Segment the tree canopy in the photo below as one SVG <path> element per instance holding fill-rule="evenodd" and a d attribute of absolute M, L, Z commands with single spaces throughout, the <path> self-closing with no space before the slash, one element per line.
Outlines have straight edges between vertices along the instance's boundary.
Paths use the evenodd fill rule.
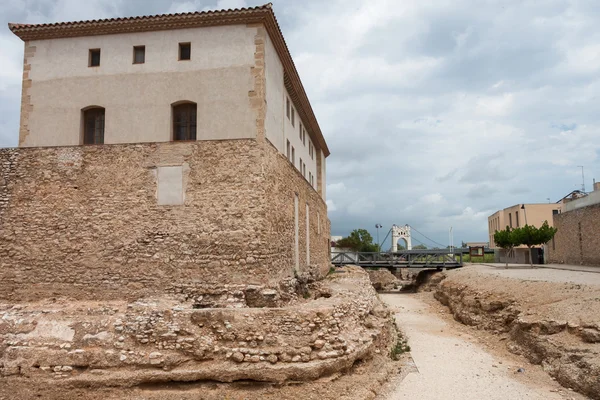
<path fill-rule="evenodd" d="M 555 227 L 550 227 L 547 221 L 545 221 L 539 229 L 535 227 L 527 224 L 523 227 L 511 229 L 507 226 L 505 231 L 496 231 L 494 235 L 494 240 L 497 246 L 509 251 L 520 245 L 525 245 L 530 249 L 529 254 L 530 264 L 532 263 L 531 256 L 531 249 L 533 246 L 545 244 L 553 238 L 557 231 Z"/>
<path fill-rule="evenodd" d="M 363 229 L 354 229 L 348 237 L 344 237 L 336 242 L 336 246 L 342 248 L 347 248 L 353 251 L 362 252 L 375 252 L 379 251 L 379 246 L 373 243 L 373 238 L 367 230 Z"/>

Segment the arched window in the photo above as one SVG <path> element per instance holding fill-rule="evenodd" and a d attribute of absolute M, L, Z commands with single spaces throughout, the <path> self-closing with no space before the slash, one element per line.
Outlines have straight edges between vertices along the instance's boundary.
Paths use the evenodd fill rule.
<path fill-rule="evenodd" d="M 173 140 L 175 141 L 196 140 L 196 125 L 197 107 L 196 103 L 187 102 L 173 106 Z"/>
<path fill-rule="evenodd" d="M 94 107 L 83 110 L 83 144 L 104 144 L 104 133 L 105 109 L 101 107 Z"/>

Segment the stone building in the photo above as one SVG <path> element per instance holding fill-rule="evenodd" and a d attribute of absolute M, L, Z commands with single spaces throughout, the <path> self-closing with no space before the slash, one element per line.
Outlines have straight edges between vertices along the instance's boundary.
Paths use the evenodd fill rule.
<path fill-rule="evenodd" d="M 0 299 L 33 299 L 64 294 L 75 298 L 132 296 L 170 289 L 179 282 L 266 284 L 297 274 L 322 274 L 328 269 L 330 228 L 325 201 L 325 161 L 328 149 L 270 4 L 243 9 L 47 24 L 9 24 L 11 31 L 25 42 L 19 148 L 0 149 Z"/>
<path fill-rule="evenodd" d="M 594 182 L 594 191 L 578 198 L 573 200 L 563 199 L 562 212 L 554 216 L 553 222 L 557 230 L 555 237 L 546 246 L 549 262 L 580 265 L 600 266 L 600 183 Z"/>

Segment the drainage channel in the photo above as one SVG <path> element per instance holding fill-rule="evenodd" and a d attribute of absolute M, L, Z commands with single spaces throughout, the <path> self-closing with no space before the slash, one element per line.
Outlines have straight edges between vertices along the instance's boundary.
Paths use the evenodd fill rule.
<path fill-rule="evenodd" d="M 512 360 L 494 354 L 472 336 L 464 332 L 465 327 L 454 321 L 445 318 L 423 300 L 423 296 L 406 293 L 380 294 L 382 299 L 395 311 L 396 322 L 404 334 L 410 347 L 410 353 L 405 354 L 405 367 L 412 366 L 401 380 L 394 381 L 387 392 L 381 399 L 441 400 L 446 399 L 479 400 L 531 399 L 536 400 L 585 399 L 585 397 L 569 391 L 554 382 L 537 366 L 527 365 L 522 368 Z"/>

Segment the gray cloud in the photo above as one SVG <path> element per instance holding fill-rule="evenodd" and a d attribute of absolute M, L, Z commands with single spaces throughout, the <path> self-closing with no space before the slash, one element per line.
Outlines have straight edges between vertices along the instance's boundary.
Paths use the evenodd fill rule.
<path fill-rule="evenodd" d="M 570 0 L 478 2 L 464 0 L 406 1 L 364 0 L 299 1 L 274 0 L 274 9 L 332 153 L 328 161 L 328 196 L 333 234 L 344 235 L 356 227 L 368 228 L 375 238 L 375 223 L 384 224 L 381 240 L 392 224 L 410 224 L 437 242 L 447 243 L 449 227 L 453 227 L 455 242 L 487 239 L 487 216 L 497 209 L 519 203 L 555 201 L 580 185 L 581 177 L 576 165 L 585 165 L 589 188 L 594 174 L 600 174 L 600 99 L 600 2 Z M 261 4 L 265 1 L 235 0 L 90 0 L 83 2 L 72 0 L 10 0 L 0 4 L 0 23 L 57 21 L 186 11 Z M 0 33 L 0 113 L 0 146 L 13 146 L 17 144 L 23 43 L 5 28 Z"/>

